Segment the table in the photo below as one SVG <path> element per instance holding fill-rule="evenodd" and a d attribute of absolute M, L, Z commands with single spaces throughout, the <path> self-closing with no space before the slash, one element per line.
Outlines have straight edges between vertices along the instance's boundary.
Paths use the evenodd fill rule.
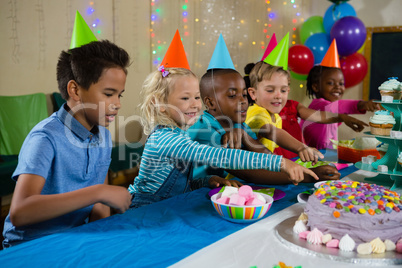
<path fill-rule="evenodd" d="M 328 258 L 312 256 L 303 251 L 290 250 L 287 246 L 282 244 L 275 233 L 275 227 L 283 221 L 290 218 L 299 216 L 304 209 L 304 204 L 297 203 L 257 222 L 242 229 L 204 248 L 171 266 L 173 268 L 192 267 L 190 268 L 219 267 L 272 267 L 280 262 L 284 262 L 288 266 L 316 267 L 335 268 L 368 268 L 367 262 L 361 264 L 357 264 L 344 261 L 335 261 Z M 357 171 L 342 178 L 359 181 L 364 181 L 366 177 L 372 177 L 378 174 L 365 171 Z M 375 264 L 369 266 L 393 268 L 402 267 L 399 265 L 385 265 L 376 260 Z"/>
<path fill-rule="evenodd" d="M 0 267 L 19 267 L 27 265 L 31 267 L 87 267 L 111 266 L 116 267 L 165 267 L 174 264 L 196 252 L 244 228 L 253 228 L 254 224 L 242 224 L 232 223 L 221 218 L 213 208 L 207 195 L 210 189 L 202 188 L 197 190 L 137 209 L 128 211 L 123 214 L 116 215 L 72 229 L 67 232 L 51 235 L 7 249 L 0 251 Z M 280 185 L 271 186 L 286 192 L 286 196 L 282 199 L 274 202 L 271 209 L 263 219 L 269 219 L 278 212 L 297 203 L 297 194 L 314 186 L 310 183 L 296 185 Z M 341 171 L 342 177 L 357 170 L 354 166 Z"/>

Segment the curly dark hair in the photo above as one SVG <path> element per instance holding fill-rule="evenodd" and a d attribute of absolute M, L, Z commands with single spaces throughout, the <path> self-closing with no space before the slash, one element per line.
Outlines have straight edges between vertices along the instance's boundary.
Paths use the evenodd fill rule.
<path fill-rule="evenodd" d="M 244 67 L 244 71 L 245 75 L 243 78 L 245 82 L 246 86 L 247 89 L 251 86 L 250 79 L 249 75 L 255 65 L 255 63 L 249 63 Z M 250 96 L 247 90 L 247 95 L 247 96 L 249 103 L 253 103 L 253 101 Z"/>
<path fill-rule="evenodd" d="M 127 75 L 127 69 L 130 59 L 128 53 L 123 49 L 107 40 L 103 40 L 101 41 L 95 41 L 80 47 L 61 52 L 57 65 L 57 77 L 58 87 L 63 99 L 68 100 L 67 85 L 70 80 L 76 81 L 79 85 L 85 89 L 89 89 L 92 83 L 97 83 L 102 74 L 105 69 L 114 68 L 121 68 Z"/>
<path fill-rule="evenodd" d="M 320 82 L 321 76 L 322 78 L 323 73 L 329 70 L 335 70 L 333 69 L 340 70 L 339 68 L 329 67 L 319 65 L 315 65 L 309 72 L 307 79 L 306 86 L 306 94 L 309 98 L 313 98 L 316 96 L 314 91 L 313 89 L 313 85 L 315 84 L 319 84 Z"/>

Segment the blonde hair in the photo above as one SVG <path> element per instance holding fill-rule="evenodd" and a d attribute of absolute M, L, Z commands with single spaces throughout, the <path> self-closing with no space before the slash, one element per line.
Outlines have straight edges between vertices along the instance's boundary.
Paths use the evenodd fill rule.
<path fill-rule="evenodd" d="M 259 83 L 264 80 L 270 80 L 273 74 L 277 72 L 282 73 L 286 75 L 289 81 L 290 81 L 290 73 L 288 70 L 284 70 L 283 67 L 275 66 L 269 64 L 262 61 L 256 63 L 249 75 L 250 81 L 250 86 L 254 88 L 256 88 L 258 83 Z"/>
<path fill-rule="evenodd" d="M 176 123 L 166 112 L 162 112 L 160 108 L 166 106 L 169 94 L 172 92 L 175 82 L 179 77 L 190 76 L 197 78 L 195 74 L 188 69 L 180 68 L 165 68 L 170 73 L 165 77 L 163 77 L 161 72 L 157 70 L 148 75 L 143 84 L 141 94 L 143 97 L 143 101 L 141 105 L 141 124 L 143 125 L 145 134 L 149 134 L 157 125 L 163 125 L 173 127 L 179 127 Z"/>

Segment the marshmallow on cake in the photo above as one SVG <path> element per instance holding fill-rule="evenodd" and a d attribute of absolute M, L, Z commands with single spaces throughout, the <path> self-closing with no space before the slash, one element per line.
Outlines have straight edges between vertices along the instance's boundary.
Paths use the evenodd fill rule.
<path fill-rule="evenodd" d="M 389 136 L 393 126 L 396 122 L 393 116 L 389 111 L 385 110 L 379 110 L 374 113 L 374 116 L 370 117 L 369 124 L 371 128 L 371 134 L 376 135 L 378 135 Z"/>
<path fill-rule="evenodd" d="M 381 84 L 378 88 L 378 89 L 380 92 L 381 96 L 392 96 L 394 100 L 400 100 L 402 91 L 401 90 L 401 84 L 397 79 L 397 77 L 390 77 L 389 80 L 386 81 Z"/>

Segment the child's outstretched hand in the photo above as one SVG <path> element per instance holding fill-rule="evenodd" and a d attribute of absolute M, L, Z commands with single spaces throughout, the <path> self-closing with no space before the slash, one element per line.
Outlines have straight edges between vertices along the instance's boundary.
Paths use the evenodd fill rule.
<path fill-rule="evenodd" d="M 283 157 L 282 159 L 281 166 L 281 171 L 282 171 L 288 174 L 290 178 L 290 181 L 295 185 L 304 180 L 304 174 L 309 175 L 315 180 L 319 180 L 318 176 L 311 170 L 300 165 L 295 163 L 292 161 Z"/>
<path fill-rule="evenodd" d="M 320 157 L 320 159 L 324 158 L 324 157 L 321 152 L 320 152 L 315 148 L 305 146 L 298 150 L 298 154 L 300 158 L 301 161 L 306 162 L 312 162 L 312 165 L 315 165 Z"/>
<path fill-rule="evenodd" d="M 243 185 L 242 183 L 236 180 L 230 180 L 217 176 L 212 176 L 209 180 L 209 184 L 211 188 L 215 188 L 225 186 L 230 186 L 237 187 L 237 188 Z"/>
<path fill-rule="evenodd" d="M 381 110 L 382 108 L 380 104 L 378 103 L 374 103 L 373 100 L 368 100 L 370 101 L 359 101 L 357 106 L 358 110 L 363 111 L 370 111 L 372 112 L 376 110 Z"/>
<path fill-rule="evenodd" d="M 226 130 L 226 133 L 222 136 L 221 141 L 222 147 L 227 148 L 229 145 L 229 148 L 234 149 L 240 149 L 242 144 L 242 139 L 243 133 L 242 129 L 238 128 L 233 128 L 229 130 Z"/>
<path fill-rule="evenodd" d="M 320 181 L 335 180 L 339 180 L 341 175 L 339 172 L 336 167 L 329 165 L 324 165 L 315 168 L 311 168 L 312 171 L 318 176 Z"/>
<path fill-rule="evenodd" d="M 356 132 L 360 132 L 365 128 L 363 127 L 369 126 L 368 124 L 362 121 L 348 115 L 344 114 L 339 114 L 340 117 L 345 124 Z"/>

